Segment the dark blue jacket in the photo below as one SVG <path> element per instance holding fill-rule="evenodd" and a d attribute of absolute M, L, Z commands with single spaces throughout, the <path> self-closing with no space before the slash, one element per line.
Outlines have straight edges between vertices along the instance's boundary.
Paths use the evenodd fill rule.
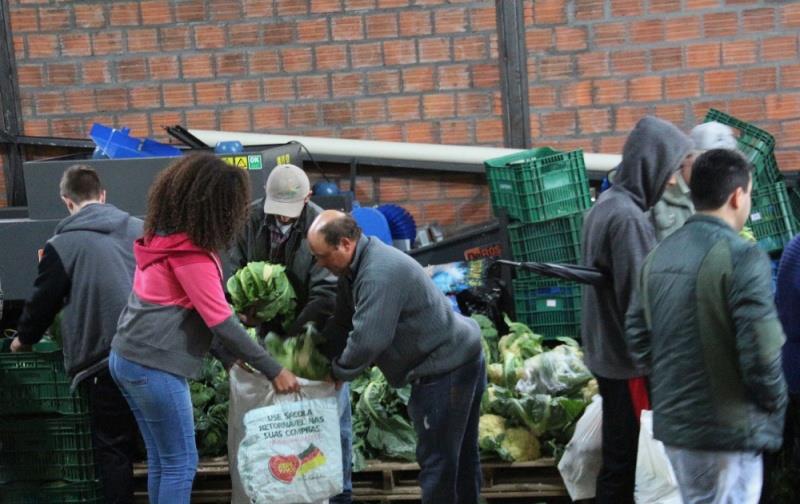
<path fill-rule="evenodd" d="M 796 236 L 788 245 L 783 252 L 778 271 L 777 282 L 776 303 L 779 317 L 782 323 L 786 337 L 786 342 L 783 348 L 783 368 L 790 393 L 800 393 L 800 236 Z"/>

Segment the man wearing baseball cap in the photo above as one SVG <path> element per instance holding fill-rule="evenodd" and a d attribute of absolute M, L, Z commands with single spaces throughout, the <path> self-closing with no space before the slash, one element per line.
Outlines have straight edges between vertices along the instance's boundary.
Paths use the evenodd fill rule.
<path fill-rule="evenodd" d="M 251 203 L 250 217 L 242 234 L 229 252 L 230 261 L 234 271 L 253 261 L 264 261 L 285 266 L 287 276 L 295 291 L 299 313 L 296 319 L 286 332 L 289 336 L 300 335 L 306 323 L 311 322 L 321 331 L 332 314 L 335 302 L 337 279 L 326 269 L 318 265 L 308 246 L 306 235 L 311 225 L 322 209 L 310 201 L 311 192 L 309 178 L 301 168 L 291 164 L 283 164 L 275 167 L 270 173 L 265 185 L 265 197 Z M 339 393 L 339 402 L 344 474 L 344 493 L 329 500 L 332 504 L 351 502 L 351 462 L 352 428 L 349 388 L 344 385 Z M 245 313 L 244 322 L 252 326 Z"/>

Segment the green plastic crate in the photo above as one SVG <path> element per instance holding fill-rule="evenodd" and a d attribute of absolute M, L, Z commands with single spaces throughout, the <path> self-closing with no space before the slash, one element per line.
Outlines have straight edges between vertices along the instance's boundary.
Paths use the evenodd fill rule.
<path fill-rule="evenodd" d="M 772 184 L 783 179 L 774 156 L 775 141 L 773 136 L 764 130 L 715 109 L 710 109 L 705 118 L 705 122 L 716 121 L 738 130 L 737 142 L 738 148 L 754 166 L 754 186 Z"/>
<path fill-rule="evenodd" d="M 776 253 L 782 251 L 784 247 L 794 236 L 798 231 L 798 224 L 793 214 L 787 189 L 783 181 L 772 184 L 764 185 L 752 191 L 752 208 L 747 225 L 751 228 L 760 247 L 768 253 Z"/>
<path fill-rule="evenodd" d="M 513 259 L 522 262 L 541 262 L 579 264 L 581 260 L 581 236 L 583 220 L 583 213 L 577 213 L 569 216 L 536 223 L 525 223 L 513 224 L 508 227 L 509 237 Z M 540 278 L 536 274 L 523 270 L 517 270 L 517 279 L 527 279 Z"/>
<path fill-rule="evenodd" d="M 96 471 L 89 416 L 85 415 L 66 415 L 58 417 L 17 417 L 0 419 L 0 449 L 2 453 L 0 460 L 0 483 L 6 483 L 24 481 L 51 481 L 58 480 L 77 481 L 92 480 L 96 478 Z"/>
<path fill-rule="evenodd" d="M 22 484 L 0 485 L 0 504 L 100 504 L 104 502 L 101 484 L 96 480 L 91 481 L 73 482 L 60 481 L 43 484 Z"/>
<path fill-rule="evenodd" d="M 581 315 L 581 288 L 580 284 L 541 277 L 535 280 L 513 280 L 514 301 L 517 320 L 529 325 L 534 331 L 549 339 L 564 336 L 575 338 L 580 338 Z"/>
<path fill-rule="evenodd" d="M 63 355 L 61 350 L 12 353 L 0 353 L 0 417 L 11 415 L 52 413 L 67 414 L 82 414 L 88 412 L 88 402 L 80 392 L 70 392 L 71 381 L 64 371 Z M 38 344 L 34 349 L 43 348 Z"/>
<path fill-rule="evenodd" d="M 494 211 L 505 210 L 510 218 L 525 222 L 537 222 L 581 212 L 589 208 L 591 202 L 582 149 L 565 153 L 544 147 L 489 160 L 484 163 Z"/>

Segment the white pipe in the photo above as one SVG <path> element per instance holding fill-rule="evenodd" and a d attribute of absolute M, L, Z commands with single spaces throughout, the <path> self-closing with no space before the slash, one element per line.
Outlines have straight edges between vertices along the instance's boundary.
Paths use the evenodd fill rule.
<path fill-rule="evenodd" d="M 238 140 L 243 146 L 287 143 L 294 140 L 305 145 L 312 154 L 346 156 L 351 157 L 356 156 L 391 159 L 449 163 L 480 164 L 486 160 L 520 152 L 520 149 L 514 149 L 455 145 L 449 145 L 342 139 L 285 135 L 280 135 L 191 129 L 190 133 L 208 145 L 213 147 L 218 141 Z M 621 159 L 621 155 L 609 154 L 583 153 L 586 170 L 607 171 L 617 166 Z"/>

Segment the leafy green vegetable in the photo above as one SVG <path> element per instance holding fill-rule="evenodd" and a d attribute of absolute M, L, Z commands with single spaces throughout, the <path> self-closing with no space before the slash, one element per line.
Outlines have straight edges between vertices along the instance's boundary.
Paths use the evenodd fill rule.
<path fill-rule="evenodd" d="M 229 278 L 226 285 L 231 298 L 234 310 L 238 313 L 253 312 L 254 316 L 264 322 L 272 320 L 279 316 L 283 318 L 285 328 L 289 327 L 295 316 L 296 299 L 294 290 L 285 272 L 285 266 L 263 262 L 250 262 Z"/>
<path fill-rule="evenodd" d="M 221 363 L 210 357 L 205 357 L 200 378 L 189 382 L 191 398 L 193 407 L 197 445 L 199 454 L 203 456 L 217 456 L 224 455 L 227 450 L 227 435 L 229 388 L 228 375 Z"/>
<path fill-rule="evenodd" d="M 313 324 L 307 324 L 304 334 L 288 338 L 282 338 L 274 333 L 269 333 L 264 342 L 266 350 L 284 367 L 300 377 L 312 380 L 323 380 L 329 376 L 331 372 L 330 360 L 318 350 L 318 346 L 321 342 L 319 333 L 315 330 Z"/>

